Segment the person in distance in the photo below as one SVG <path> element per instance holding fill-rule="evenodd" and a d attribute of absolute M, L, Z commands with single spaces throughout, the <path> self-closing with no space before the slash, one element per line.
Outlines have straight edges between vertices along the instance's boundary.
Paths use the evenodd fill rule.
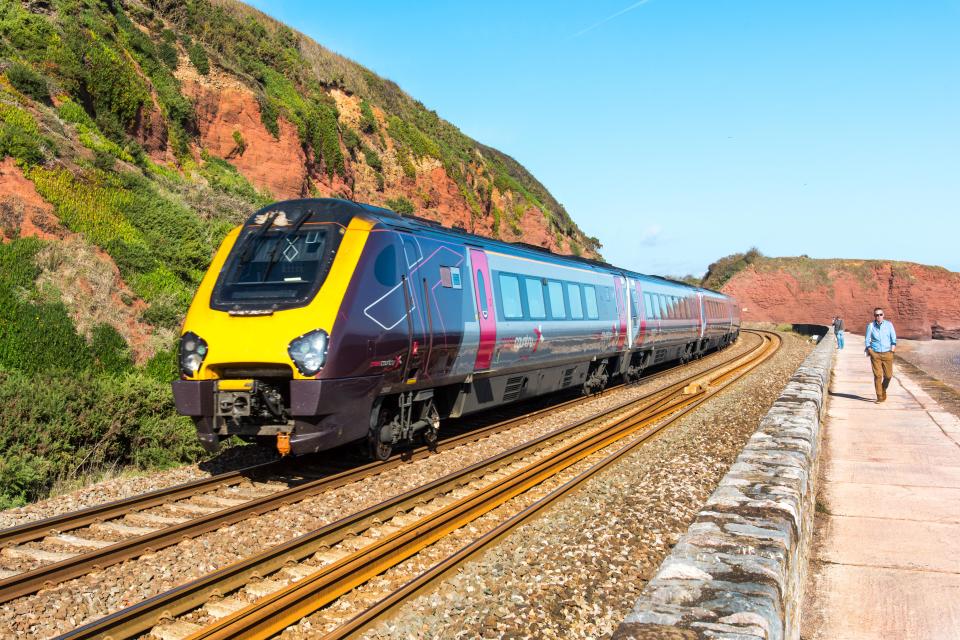
<path fill-rule="evenodd" d="M 865 336 L 865 353 L 870 357 L 877 399 L 877 403 L 884 402 L 887 396 L 886 391 L 893 374 L 893 356 L 896 346 L 896 333 L 892 322 L 884 319 L 883 308 L 874 308 L 874 321 L 867 325 Z"/>
<path fill-rule="evenodd" d="M 832 323 L 837 341 L 838 349 L 843 349 L 844 345 L 844 322 L 840 316 L 835 316 Z"/>

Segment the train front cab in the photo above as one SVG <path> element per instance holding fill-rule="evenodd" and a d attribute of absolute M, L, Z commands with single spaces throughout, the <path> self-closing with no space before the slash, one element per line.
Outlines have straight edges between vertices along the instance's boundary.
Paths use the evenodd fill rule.
<path fill-rule="evenodd" d="M 193 418 L 203 447 L 214 452 L 222 439 L 235 435 L 244 439 L 275 442 L 282 453 L 302 453 L 332 446 L 366 433 L 369 411 L 379 388 L 379 377 L 358 375 L 355 367 L 345 366 L 344 340 L 338 322 L 358 264 L 375 222 L 358 206 L 333 200 L 307 200 L 276 203 L 262 210 L 226 236 L 199 287 L 183 325 L 179 359 L 181 378 L 172 384 L 177 411 Z"/>

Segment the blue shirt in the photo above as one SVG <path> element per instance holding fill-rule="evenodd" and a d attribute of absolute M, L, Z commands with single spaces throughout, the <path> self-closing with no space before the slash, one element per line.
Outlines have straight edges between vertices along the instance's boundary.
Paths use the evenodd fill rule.
<path fill-rule="evenodd" d="M 896 345 L 896 333 L 892 322 L 888 321 L 884 321 L 879 324 L 872 322 L 867 325 L 865 337 L 866 348 L 871 349 L 876 352 L 881 353 L 890 351 L 892 346 Z"/>

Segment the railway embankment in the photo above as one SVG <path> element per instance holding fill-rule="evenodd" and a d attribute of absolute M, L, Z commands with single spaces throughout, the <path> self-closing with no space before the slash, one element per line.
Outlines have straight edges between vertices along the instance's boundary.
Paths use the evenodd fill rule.
<path fill-rule="evenodd" d="M 798 369 L 726 475 L 640 595 L 632 611 L 614 633 L 614 638 L 685 637 L 682 630 L 693 632 L 697 638 L 707 631 L 721 637 L 778 639 L 799 637 L 799 603 L 802 594 L 813 527 L 821 423 L 836 345 L 830 338 L 821 341 Z"/>

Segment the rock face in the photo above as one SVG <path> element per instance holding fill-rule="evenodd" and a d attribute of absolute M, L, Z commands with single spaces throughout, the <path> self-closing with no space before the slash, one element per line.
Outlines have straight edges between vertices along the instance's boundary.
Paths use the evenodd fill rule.
<path fill-rule="evenodd" d="M 36 284 L 41 288 L 50 287 L 62 292 L 60 298 L 67 308 L 79 332 L 88 337 L 95 324 L 104 323 L 113 326 L 126 340 L 137 363 L 142 365 L 155 351 L 154 328 L 139 319 L 148 306 L 135 296 L 123 279 L 116 264 L 106 252 L 91 245 L 80 235 L 67 230 L 55 215 L 53 207 L 38 194 L 33 184 L 10 157 L 0 161 L 0 243 L 16 237 L 33 237 L 50 242 L 44 248 L 38 261 L 41 270 Z M 170 339 L 169 332 L 160 331 L 159 342 Z"/>
<path fill-rule="evenodd" d="M 306 192 L 307 162 L 295 127 L 282 117 L 277 119 L 281 135 L 275 140 L 261 122 L 260 108 L 253 92 L 237 80 L 216 72 L 208 80 L 184 66 L 180 72 L 183 94 L 193 101 L 202 147 L 214 155 L 228 160 L 258 189 L 265 190 L 278 200 L 302 197 Z M 235 133 L 243 142 L 242 148 L 236 141 Z"/>
<path fill-rule="evenodd" d="M 794 259 L 763 259 L 737 273 L 722 287 L 722 291 L 740 300 L 744 321 L 759 321 L 828 324 L 836 314 L 842 317 L 848 330 L 862 333 L 876 306 L 882 307 L 888 319 L 894 322 L 899 337 L 918 339 L 947 338 L 960 334 L 960 274 L 942 268 L 904 262 Z"/>

